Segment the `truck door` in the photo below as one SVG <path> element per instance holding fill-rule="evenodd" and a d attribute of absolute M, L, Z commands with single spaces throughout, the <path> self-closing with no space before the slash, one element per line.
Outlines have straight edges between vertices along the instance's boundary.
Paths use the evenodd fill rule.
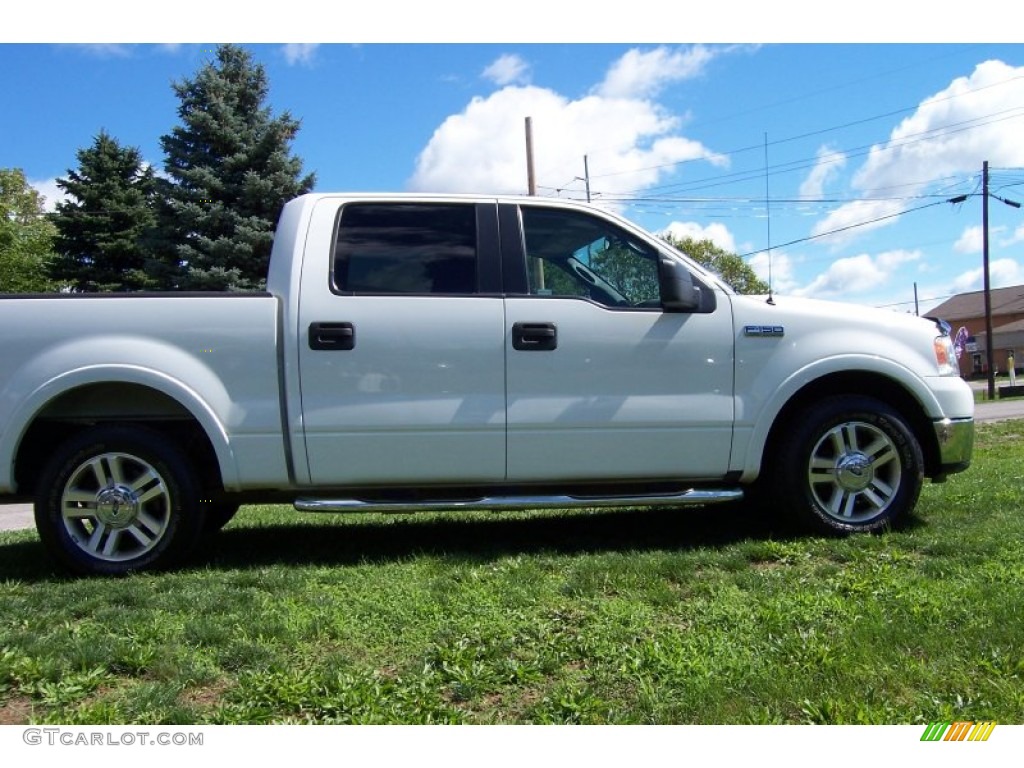
<path fill-rule="evenodd" d="M 381 201 L 344 203 L 335 223 L 330 273 L 303 273 L 299 327 L 301 395 L 305 443 L 311 482 L 319 487 L 370 484 L 464 483 L 503 480 L 505 475 L 505 398 L 504 321 L 497 248 L 496 207 L 494 203 Z"/>
<path fill-rule="evenodd" d="M 506 345 L 508 372 L 508 479 L 512 482 L 707 479 L 721 478 L 728 470 L 733 430 L 733 328 L 728 296 L 719 290 L 701 312 L 671 312 L 661 309 L 659 281 L 659 251 L 654 245 L 605 218 L 582 211 L 556 207 L 502 204 L 501 217 L 507 286 L 515 280 L 511 263 L 517 264 L 520 284 L 506 299 Z M 522 226 L 522 238 L 505 238 L 506 229 Z"/>

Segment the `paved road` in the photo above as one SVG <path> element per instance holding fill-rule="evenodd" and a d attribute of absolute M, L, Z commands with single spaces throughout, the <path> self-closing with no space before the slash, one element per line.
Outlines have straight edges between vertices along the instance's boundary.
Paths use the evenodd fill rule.
<path fill-rule="evenodd" d="M 977 422 L 988 423 L 1018 418 L 1024 418 L 1024 399 L 1020 398 L 1005 400 L 998 400 L 976 404 L 975 418 Z"/>
<path fill-rule="evenodd" d="M 1024 399 L 1001 400 L 977 404 L 975 416 L 978 422 L 987 423 L 1016 418 L 1024 418 Z M 14 530 L 33 527 L 34 523 L 31 505 L 25 504 L 0 505 L 0 530 Z"/>
<path fill-rule="evenodd" d="M 14 530 L 34 527 L 34 522 L 31 504 L 14 504 L 12 505 L 0 505 L 0 531 L 7 530 Z"/>

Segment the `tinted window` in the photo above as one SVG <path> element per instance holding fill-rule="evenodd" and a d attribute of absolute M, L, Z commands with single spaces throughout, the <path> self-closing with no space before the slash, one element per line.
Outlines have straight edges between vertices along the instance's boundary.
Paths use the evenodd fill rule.
<path fill-rule="evenodd" d="M 468 205 L 396 204 L 354 204 L 343 207 L 335 247 L 333 282 L 337 290 L 360 293 L 469 294 L 477 291 L 476 223 L 474 206 Z"/>
<path fill-rule="evenodd" d="M 587 298 L 605 306 L 653 308 L 660 306 L 658 254 L 647 245 L 605 220 L 579 212 L 523 206 L 522 219 L 526 246 L 528 289 L 531 295 Z"/>

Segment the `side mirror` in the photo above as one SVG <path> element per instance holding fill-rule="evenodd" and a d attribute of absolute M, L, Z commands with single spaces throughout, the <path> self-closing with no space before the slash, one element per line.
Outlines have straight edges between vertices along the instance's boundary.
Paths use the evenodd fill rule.
<path fill-rule="evenodd" d="M 701 289 L 694 284 L 691 274 L 684 264 L 663 255 L 659 259 L 659 270 L 660 298 L 663 309 L 669 312 L 695 312 L 701 309 Z"/>

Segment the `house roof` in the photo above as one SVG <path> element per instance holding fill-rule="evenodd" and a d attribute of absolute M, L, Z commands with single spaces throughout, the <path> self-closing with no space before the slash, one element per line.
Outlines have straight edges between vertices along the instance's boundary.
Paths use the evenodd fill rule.
<path fill-rule="evenodd" d="M 949 321 L 976 318 L 984 316 L 984 290 L 955 295 L 925 314 Z M 1016 313 L 1024 313 L 1024 284 L 991 290 L 992 317 Z"/>
<path fill-rule="evenodd" d="M 998 336 L 1002 334 L 1015 333 L 1024 331 L 1024 320 L 1019 320 L 1008 324 L 996 326 L 993 327 L 993 334 L 998 340 Z M 982 331 L 975 334 L 976 337 L 985 337 L 986 335 L 985 331 Z"/>

